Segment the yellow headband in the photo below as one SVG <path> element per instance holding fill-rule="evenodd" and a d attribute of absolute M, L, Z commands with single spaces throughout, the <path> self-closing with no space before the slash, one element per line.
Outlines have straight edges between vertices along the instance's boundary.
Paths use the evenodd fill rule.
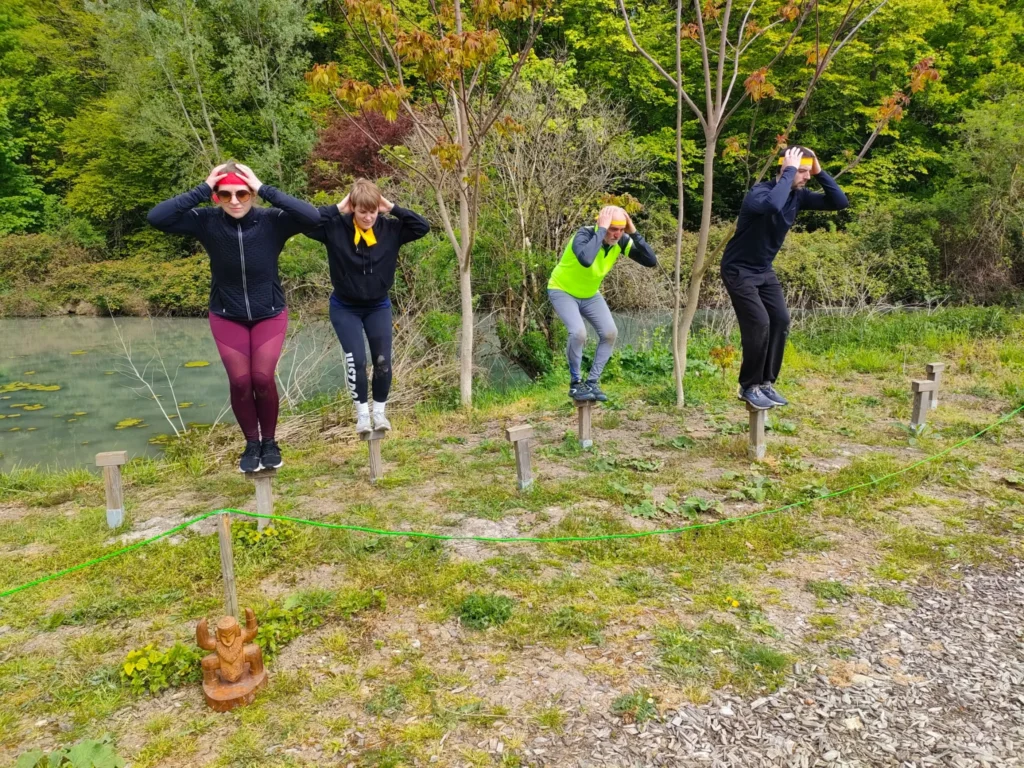
<path fill-rule="evenodd" d="M 814 157 L 802 157 L 800 163 L 801 167 L 813 167 L 814 161 Z M 784 158 L 780 156 L 778 163 L 781 167 L 784 163 Z"/>
<path fill-rule="evenodd" d="M 625 227 L 627 223 L 626 220 L 618 220 L 612 219 L 609 226 L 621 227 Z M 600 218 L 598 216 L 594 218 Z"/>

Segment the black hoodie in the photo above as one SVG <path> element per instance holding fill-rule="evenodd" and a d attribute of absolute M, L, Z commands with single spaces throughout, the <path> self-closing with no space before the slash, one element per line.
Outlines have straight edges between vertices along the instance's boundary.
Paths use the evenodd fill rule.
<path fill-rule="evenodd" d="M 211 199 L 212 189 L 204 182 L 196 188 L 157 205 L 148 214 L 148 222 L 157 229 L 170 233 L 191 235 L 200 241 L 210 257 L 211 279 L 209 311 L 220 316 L 237 320 L 261 320 L 278 315 L 285 307 L 285 298 L 278 274 L 278 258 L 288 238 L 315 227 L 320 219 L 317 209 L 310 204 L 296 199 L 266 184 L 261 186 L 258 195 L 275 207 L 268 208 L 253 206 L 242 218 L 235 219 L 217 207 L 195 207 Z"/>
<path fill-rule="evenodd" d="M 341 302 L 358 306 L 373 306 L 386 299 L 394 281 L 400 245 L 422 238 L 430 231 L 430 224 L 426 219 L 410 210 L 394 205 L 389 214 L 379 214 L 372 230 L 377 243 L 369 247 L 363 239 L 357 246 L 354 242 L 355 232 L 352 214 L 341 214 L 336 205 L 320 207 L 321 225 L 305 234 L 326 245 L 330 275 L 335 294 Z"/>

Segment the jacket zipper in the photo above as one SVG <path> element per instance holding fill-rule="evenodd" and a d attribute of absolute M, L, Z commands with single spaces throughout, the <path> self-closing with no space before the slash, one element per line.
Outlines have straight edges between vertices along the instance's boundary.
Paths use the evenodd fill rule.
<path fill-rule="evenodd" d="M 247 313 L 247 317 L 251 322 L 252 317 L 247 288 L 242 230 L 240 223 L 237 227 L 242 279 L 243 294 Z"/>

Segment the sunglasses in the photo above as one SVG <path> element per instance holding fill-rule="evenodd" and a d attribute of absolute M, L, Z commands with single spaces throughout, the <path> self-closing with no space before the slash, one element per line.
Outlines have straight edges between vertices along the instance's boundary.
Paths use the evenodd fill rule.
<path fill-rule="evenodd" d="M 228 203 L 233 196 L 239 203 L 245 203 L 251 198 L 251 192 L 248 190 L 243 189 L 243 190 L 232 191 L 226 190 L 218 190 L 214 192 L 217 202 L 222 203 Z"/>

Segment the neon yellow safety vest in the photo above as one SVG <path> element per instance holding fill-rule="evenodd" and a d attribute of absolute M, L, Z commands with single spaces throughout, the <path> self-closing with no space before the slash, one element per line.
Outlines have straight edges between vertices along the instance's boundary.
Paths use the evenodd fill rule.
<path fill-rule="evenodd" d="M 621 249 L 617 242 L 610 247 L 602 244 L 591 267 L 585 267 L 580 263 L 572 249 L 573 241 L 569 241 L 549 280 L 548 289 L 561 290 L 576 298 L 583 299 L 589 298 L 597 294 L 604 278 L 611 270 L 621 255 L 628 256 L 634 242 L 629 237 L 625 250 Z"/>

